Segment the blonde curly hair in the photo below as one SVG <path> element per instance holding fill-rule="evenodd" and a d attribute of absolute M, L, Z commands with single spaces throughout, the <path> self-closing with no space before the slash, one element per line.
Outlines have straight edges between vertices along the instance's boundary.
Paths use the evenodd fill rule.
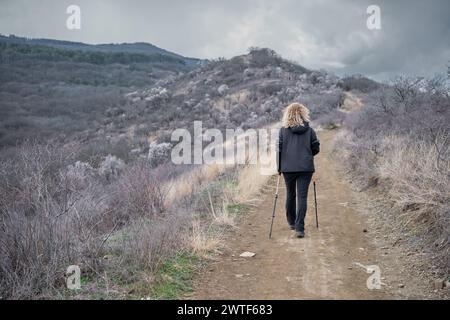
<path fill-rule="evenodd" d="M 286 109 L 283 115 L 282 124 L 283 128 L 296 127 L 294 126 L 304 125 L 305 122 L 310 122 L 309 112 L 310 114 L 310 112 L 308 108 L 307 108 L 303 105 L 299 103 L 291 103 Z"/>

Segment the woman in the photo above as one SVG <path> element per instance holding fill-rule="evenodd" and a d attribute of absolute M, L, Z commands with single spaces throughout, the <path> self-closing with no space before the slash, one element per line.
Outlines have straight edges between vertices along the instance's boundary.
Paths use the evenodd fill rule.
<path fill-rule="evenodd" d="M 313 157 L 320 152 L 320 143 L 315 132 L 309 125 L 310 120 L 309 115 L 309 111 L 304 105 L 297 103 L 289 105 L 283 115 L 282 124 L 279 134 L 278 167 L 278 174 L 283 173 L 287 191 L 286 200 L 286 213 L 288 223 L 291 229 L 296 231 L 296 236 L 302 238 L 305 236 L 304 221 L 307 209 L 307 198 L 309 185 L 313 174 L 315 170 Z"/>

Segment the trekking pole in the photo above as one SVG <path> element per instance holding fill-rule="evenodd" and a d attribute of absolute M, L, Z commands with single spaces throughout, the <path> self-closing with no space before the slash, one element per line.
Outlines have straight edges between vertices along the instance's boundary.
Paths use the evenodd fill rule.
<path fill-rule="evenodd" d="M 279 187 L 280 179 L 280 175 L 279 175 L 277 180 L 277 184 L 275 196 L 274 202 L 272 215 L 272 219 L 270 227 L 269 238 L 270 240 L 272 233 L 272 229 L 275 216 L 275 211 L 278 197 Z"/>
<path fill-rule="evenodd" d="M 316 183 L 315 181 L 313 182 L 314 194 L 315 207 L 316 223 L 316 227 L 319 228 L 318 217 L 317 205 L 316 190 Z"/>

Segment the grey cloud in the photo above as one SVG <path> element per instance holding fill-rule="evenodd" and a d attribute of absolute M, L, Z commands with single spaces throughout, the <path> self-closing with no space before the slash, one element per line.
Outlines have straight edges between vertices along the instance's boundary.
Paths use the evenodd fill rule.
<path fill-rule="evenodd" d="M 44 37 L 96 43 L 145 41 L 184 55 L 205 58 L 228 57 L 244 53 L 249 46 L 271 47 L 283 56 L 310 68 L 325 68 L 340 74 L 360 73 L 379 79 L 386 79 L 400 73 L 426 75 L 443 72 L 450 57 L 450 18 L 450 2 L 446 0 L 420 1 L 392 0 L 355 1 L 349 0 L 230 0 L 226 1 L 186 0 L 147 1 L 141 0 L 45 0 L 38 2 L 23 0 L 0 0 L 0 32 L 33 37 Z M 82 31 L 70 31 L 65 28 L 65 8 L 70 4 L 78 4 L 82 9 Z M 382 30 L 371 31 L 366 28 L 366 9 L 370 3 L 381 6 Z"/>

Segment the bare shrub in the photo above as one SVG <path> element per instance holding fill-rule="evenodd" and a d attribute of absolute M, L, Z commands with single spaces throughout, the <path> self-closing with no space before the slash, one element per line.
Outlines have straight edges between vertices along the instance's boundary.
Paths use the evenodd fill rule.
<path fill-rule="evenodd" d="M 33 298 L 50 290 L 62 279 L 62 275 L 69 264 L 84 262 L 80 254 L 84 254 L 92 237 L 81 242 L 79 230 L 76 226 L 76 218 L 84 215 L 94 209 L 95 202 L 90 202 L 86 205 L 81 205 L 78 200 L 83 196 L 83 192 L 67 173 L 66 169 L 74 154 L 59 146 L 53 145 L 35 145 L 28 143 L 20 149 L 16 161 L 3 165 L 1 190 L 0 215 L 0 291 L 1 297 L 18 298 Z M 92 190 L 88 194 L 95 196 Z"/>
<path fill-rule="evenodd" d="M 160 143 L 158 144 L 154 143 L 150 144 L 147 158 L 149 162 L 151 167 L 156 167 L 166 162 L 170 159 L 170 153 L 172 149 L 172 145 L 173 144 L 164 142 L 165 143 Z"/>
<path fill-rule="evenodd" d="M 345 117 L 344 113 L 336 109 L 335 109 L 321 116 L 314 120 L 314 124 L 317 125 L 321 126 L 327 129 L 335 129 L 340 127 Z"/>
<path fill-rule="evenodd" d="M 119 233 L 112 242 L 112 248 L 122 259 L 121 263 L 124 268 L 137 267 L 141 270 L 146 270 L 151 272 L 155 272 L 161 263 L 176 251 L 182 249 L 185 242 L 185 237 L 186 231 L 189 225 L 189 215 L 179 210 L 170 213 L 164 217 L 143 218 L 139 218 L 135 220 L 126 228 Z"/>
<path fill-rule="evenodd" d="M 142 257 L 147 252 L 148 265 L 158 252 L 166 251 L 149 246 L 173 248 L 181 243 L 174 228 L 179 224 L 168 215 L 161 215 L 166 212 L 165 201 L 166 185 L 162 182 L 166 173 L 161 171 L 152 172 L 146 164 L 138 163 L 124 171 L 122 175 L 106 186 L 89 163 L 74 162 L 77 147 L 66 148 L 57 144 L 39 145 L 28 143 L 20 148 L 15 160 L 0 162 L 0 190 L 1 194 L 0 203 L 0 295 L 4 298 L 34 298 L 53 295 L 64 288 L 64 274 L 69 265 L 76 264 L 81 267 L 83 274 L 99 275 L 105 265 L 102 258 L 106 252 L 108 239 L 125 228 L 132 231 L 129 235 L 130 239 L 143 241 L 148 238 L 147 245 L 136 249 Z M 146 224 L 137 221 L 153 221 Z M 142 229 L 136 229 L 139 224 Z M 170 235 L 169 241 L 165 235 Z"/>
<path fill-rule="evenodd" d="M 366 96 L 364 109 L 345 120 L 346 129 L 337 137 L 334 149 L 350 175 L 361 189 L 374 188 L 383 195 L 382 199 L 393 211 L 386 213 L 389 219 L 399 225 L 410 238 L 420 240 L 410 244 L 415 246 L 419 245 L 433 253 L 430 257 L 436 261 L 446 273 L 450 268 L 450 223 L 450 199 L 449 195 L 450 175 L 450 159 L 449 155 L 450 141 L 450 101 L 448 84 L 442 78 L 424 79 L 397 78 L 391 86 L 384 87 Z"/>
<path fill-rule="evenodd" d="M 114 217 L 118 219 L 117 223 L 124 224 L 131 220 L 141 218 L 151 218 L 162 214 L 166 209 L 165 200 L 170 186 L 163 184 L 163 175 L 150 170 L 149 166 L 144 161 L 140 161 L 130 167 L 126 168 L 120 178 L 112 186 L 112 197 L 110 206 L 114 212 Z"/>
<path fill-rule="evenodd" d="M 112 155 L 108 155 L 100 165 L 99 172 L 99 174 L 105 178 L 108 181 L 114 177 L 117 177 L 124 168 L 125 166 L 124 161 Z"/>
<path fill-rule="evenodd" d="M 88 183 L 90 182 L 92 178 L 96 173 L 94 168 L 90 164 L 85 162 L 78 161 L 71 165 L 67 166 L 67 176 L 70 181 L 74 184 L 76 184 L 78 189 L 82 188 L 86 188 Z"/>

